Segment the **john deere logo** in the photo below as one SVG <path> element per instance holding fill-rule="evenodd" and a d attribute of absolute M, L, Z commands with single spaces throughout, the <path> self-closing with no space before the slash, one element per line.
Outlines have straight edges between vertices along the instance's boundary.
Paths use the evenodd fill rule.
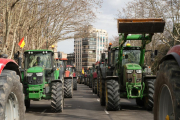
<path fill-rule="evenodd" d="M 136 74 L 133 74 L 133 77 L 136 77 Z"/>
<path fill-rule="evenodd" d="M 33 77 L 33 80 L 36 80 L 36 77 Z"/>

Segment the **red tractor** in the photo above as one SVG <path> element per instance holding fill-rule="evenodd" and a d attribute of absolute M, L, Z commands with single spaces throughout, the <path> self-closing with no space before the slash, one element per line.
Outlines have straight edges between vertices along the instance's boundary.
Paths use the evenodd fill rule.
<path fill-rule="evenodd" d="M 18 65 L 14 60 L 8 59 L 7 60 L 7 55 L 1 55 L 0 58 L 0 97 L 0 120 L 25 120 L 25 111 L 24 98 L 22 81 L 21 77 L 21 73 Z M 19 58 L 17 63 L 21 63 L 21 58 Z"/>
<path fill-rule="evenodd" d="M 167 54 L 160 62 L 158 68 L 157 77 L 155 82 L 154 101 L 154 120 L 179 120 L 180 118 L 180 45 L 175 45 L 177 46 L 172 47 Z"/>

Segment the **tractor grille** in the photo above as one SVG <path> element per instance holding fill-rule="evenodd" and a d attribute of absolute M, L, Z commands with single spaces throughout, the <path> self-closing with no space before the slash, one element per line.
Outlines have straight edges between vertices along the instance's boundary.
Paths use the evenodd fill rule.
<path fill-rule="evenodd" d="M 27 77 L 27 80 L 28 84 L 34 85 L 38 84 L 42 84 L 43 82 L 43 76 L 37 76 L 36 73 L 33 73 L 33 75 L 29 77 Z"/>

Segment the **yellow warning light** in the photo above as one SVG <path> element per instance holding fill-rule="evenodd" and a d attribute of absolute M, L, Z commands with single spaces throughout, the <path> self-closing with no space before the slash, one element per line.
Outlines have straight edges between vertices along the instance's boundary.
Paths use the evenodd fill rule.
<path fill-rule="evenodd" d="M 53 48 L 54 48 L 54 45 L 50 46 Z"/>
<path fill-rule="evenodd" d="M 126 46 L 129 47 L 132 45 L 129 43 L 127 43 Z"/>
<path fill-rule="evenodd" d="M 109 43 L 109 46 L 112 46 L 112 43 Z"/>
<path fill-rule="evenodd" d="M 167 115 L 165 119 L 165 120 L 169 120 L 169 115 Z"/>

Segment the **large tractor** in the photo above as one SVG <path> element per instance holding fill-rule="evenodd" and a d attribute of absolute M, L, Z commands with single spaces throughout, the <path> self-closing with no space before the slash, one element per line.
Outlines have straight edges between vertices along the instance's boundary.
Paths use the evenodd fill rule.
<path fill-rule="evenodd" d="M 54 58 L 54 52 L 50 50 L 28 50 L 24 52 L 24 71 L 21 72 L 22 74 L 23 83 L 25 96 L 25 104 L 28 109 L 30 106 L 30 100 L 39 101 L 43 99 L 47 100 L 51 100 L 51 106 L 53 111 L 56 112 L 61 112 L 63 111 L 64 99 L 64 80 L 62 76 L 62 75 L 59 74 L 59 68 L 56 66 Z"/>
<path fill-rule="evenodd" d="M 153 103 L 154 83 L 156 76 L 152 74 L 151 70 L 144 65 L 145 49 L 147 44 L 151 42 L 154 33 L 162 33 L 164 29 L 165 22 L 161 19 L 118 19 L 118 32 L 120 36 L 119 42 L 119 46 L 111 49 L 111 43 L 108 49 L 108 65 L 101 67 L 102 80 L 104 80 L 104 86 L 102 86 L 106 89 L 102 92 L 103 97 L 100 96 L 102 103 L 105 103 L 106 109 L 115 111 L 120 109 L 120 98 L 136 99 L 137 105 L 144 106 L 148 110 L 152 110 L 154 102 Z M 128 41 L 126 40 L 141 40 L 141 47 L 131 46 L 129 44 L 125 45 Z"/>
<path fill-rule="evenodd" d="M 180 118 L 180 45 L 176 45 L 170 49 L 165 57 L 163 57 L 159 64 L 158 68 L 157 77 L 155 83 L 154 102 L 154 120 L 179 120 Z"/>
<path fill-rule="evenodd" d="M 7 58 L 8 56 L 4 54 L 0 56 L 0 120 L 25 120 L 25 110 L 24 101 L 23 86 L 22 84 L 23 80 L 21 77 L 21 73 L 18 65 L 14 60 L 8 59 Z M 22 62 L 19 60 L 21 60 L 19 57 L 18 63 Z"/>

